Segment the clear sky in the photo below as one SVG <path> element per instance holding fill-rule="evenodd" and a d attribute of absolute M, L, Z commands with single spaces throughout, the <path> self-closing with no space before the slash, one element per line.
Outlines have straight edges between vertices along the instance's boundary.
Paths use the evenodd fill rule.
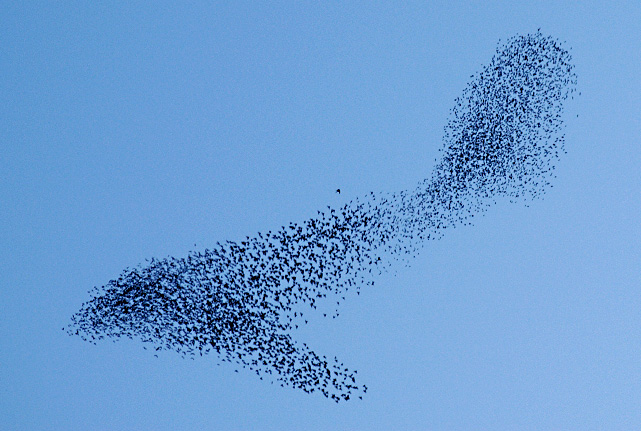
<path fill-rule="evenodd" d="M 637 2 L 408 2 L 239 2 L 45 2 L 5 1 L 0 10 L 0 430 L 296 430 L 641 429 L 641 115 L 641 4 Z M 472 75 L 491 59 L 499 40 L 540 29 L 571 47 L 582 95 L 566 104 L 566 154 L 559 163 L 553 189 L 529 206 L 500 202 L 470 227 L 458 228 L 427 244 L 420 256 L 341 306 L 339 319 L 317 319 L 294 335 L 328 356 L 339 356 L 369 388 L 364 399 L 337 404 L 320 396 L 263 382 L 209 355 L 192 361 L 166 351 L 157 358 L 137 341 L 104 342 L 94 346 L 60 330 L 90 296 L 87 291 L 151 257 L 180 256 L 225 240 L 236 240 L 308 218 L 327 205 L 337 206 L 371 191 L 401 191 L 432 175 L 450 109 Z"/>

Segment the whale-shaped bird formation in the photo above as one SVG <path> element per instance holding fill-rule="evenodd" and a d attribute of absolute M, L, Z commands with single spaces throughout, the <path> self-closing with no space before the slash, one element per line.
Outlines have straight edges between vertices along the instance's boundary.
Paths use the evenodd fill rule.
<path fill-rule="evenodd" d="M 473 77 L 457 100 L 445 127 L 443 156 L 431 177 L 421 182 L 415 190 L 389 194 L 372 194 L 336 209 L 331 208 L 302 223 L 296 223 L 237 242 L 228 241 L 181 258 L 150 259 L 148 265 L 125 269 L 119 277 L 92 291 L 93 297 L 73 316 L 66 332 L 92 342 L 108 337 L 138 338 L 159 350 L 170 349 L 187 356 L 215 351 L 221 361 L 234 362 L 269 380 L 311 392 L 316 391 L 338 402 L 362 395 L 368 388 L 356 381 L 356 375 L 336 359 L 317 354 L 307 344 L 295 341 L 289 334 L 305 321 L 305 315 L 333 298 L 338 306 L 348 290 L 373 284 L 373 276 L 389 268 L 394 261 L 403 260 L 416 253 L 427 239 L 438 239 L 446 228 L 469 223 L 502 195 L 512 200 L 534 198 L 545 192 L 560 154 L 564 152 L 561 115 L 563 102 L 575 91 L 576 79 L 569 53 L 554 39 L 539 32 L 514 37 L 498 48 L 490 63 Z"/>

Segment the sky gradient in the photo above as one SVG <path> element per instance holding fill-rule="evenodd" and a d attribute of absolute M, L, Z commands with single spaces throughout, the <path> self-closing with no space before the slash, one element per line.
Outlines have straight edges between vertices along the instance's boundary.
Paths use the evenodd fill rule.
<path fill-rule="evenodd" d="M 412 3 L 400 8 L 393 2 L 373 6 L 366 2 L 304 3 L 153 4 L 102 5 L 13 2 L 0 8 L 1 71 L 0 146 L 0 429 L 222 429 L 638 429 L 641 425 L 641 337 L 639 313 L 641 306 L 641 148 L 640 7 L 633 2 L 571 4 L 563 2 Z M 102 342 L 95 346 L 60 331 L 97 286 L 151 257 L 183 256 L 192 251 L 308 219 L 328 205 L 336 207 L 367 193 L 406 190 L 433 173 L 449 111 L 469 80 L 491 58 L 499 40 L 538 30 L 565 41 L 573 56 L 581 94 L 566 106 L 566 155 L 561 158 L 552 190 L 528 206 L 500 201 L 472 226 L 458 228 L 427 244 L 418 257 L 342 304 L 339 319 L 315 319 L 295 335 L 324 353 L 344 359 L 369 386 L 366 397 L 338 405 L 321 397 L 269 384 L 206 355 L 193 361 L 167 351 L 156 358 L 137 341 Z"/>

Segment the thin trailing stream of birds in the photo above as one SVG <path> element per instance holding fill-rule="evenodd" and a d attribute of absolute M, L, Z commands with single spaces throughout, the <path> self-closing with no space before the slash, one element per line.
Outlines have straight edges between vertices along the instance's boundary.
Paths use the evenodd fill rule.
<path fill-rule="evenodd" d="M 126 337 L 151 344 L 156 350 L 173 350 L 188 356 L 212 353 L 221 361 L 235 363 L 265 379 L 308 392 L 317 392 L 337 402 L 361 397 L 368 387 L 356 380 L 356 374 L 336 359 L 315 352 L 310 346 L 291 337 L 296 328 L 306 322 L 307 313 L 319 313 L 329 303 L 339 305 L 348 291 L 374 284 L 374 277 L 417 254 L 428 240 L 440 238 L 448 228 L 469 224 L 502 196 L 514 201 L 536 198 L 544 194 L 554 176 L 555 164 L 564 150 L 562 114 L 564 101 L 576 90 L 576 77 L 569 52 L 556 40 L 539 32 L 514 37 L 498 48 L 490 63 L 472 78 L 455 103 L 445 128 L 442 156 L 431 177 L 421 181 L 414 190 L 388 194 L 372 194 L 335 209 L 329 208 L 308 221 L 295 223 L 237 242 L 227 241 L 180 258 L 151 259 L 147 265 L 125 269 L 119 277 L 91 290 L 92 299 L 82 305 L 65 330 L 95 344 L 100 339 Z"/>

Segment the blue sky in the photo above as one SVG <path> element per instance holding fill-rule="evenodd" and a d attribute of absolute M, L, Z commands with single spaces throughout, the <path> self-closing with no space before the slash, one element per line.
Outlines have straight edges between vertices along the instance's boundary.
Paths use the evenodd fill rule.
<path fill-rule="evenodd" d="M 414 2 L 408 4 L 356 2 L 223 2 L 93 4 L 70 2 L 5 2 L 0 9 L 0 95 L 0 388 L 0 428 L 16 430 L 333 429 L 569 429 L 639 429 L 641 425 L 641 222 L 641 60 L 641 6 L 634 2 Z M 459 228 L 428 244 L 410 266 L 376 279 L 376 285 L 342 305 L 340 318 L 314 321 L 294 335 L 328 356 L 339 356 L 370 387 L 364 400 L 337 405 L 321 397 L 266 383 L 208 356 L 192 361 L 166 351 L 157 359 L 137 341 L 102 342 L 97 347 L 60 331 L 89 295 L 87 291 L 150 257 L 183 256 L 190 251 L 307 219 L 327 205 L 337 206 L 371 191 L 401 191 L 432 175 L 449 112 L 471 76 L 490 60 L 499 40 L 540 29 L 570 46 L 582 95 L 566 104 L 566 154 L 558 165 L 553 189 L 529 206 L 501 202 L 470 227 Z"/>

